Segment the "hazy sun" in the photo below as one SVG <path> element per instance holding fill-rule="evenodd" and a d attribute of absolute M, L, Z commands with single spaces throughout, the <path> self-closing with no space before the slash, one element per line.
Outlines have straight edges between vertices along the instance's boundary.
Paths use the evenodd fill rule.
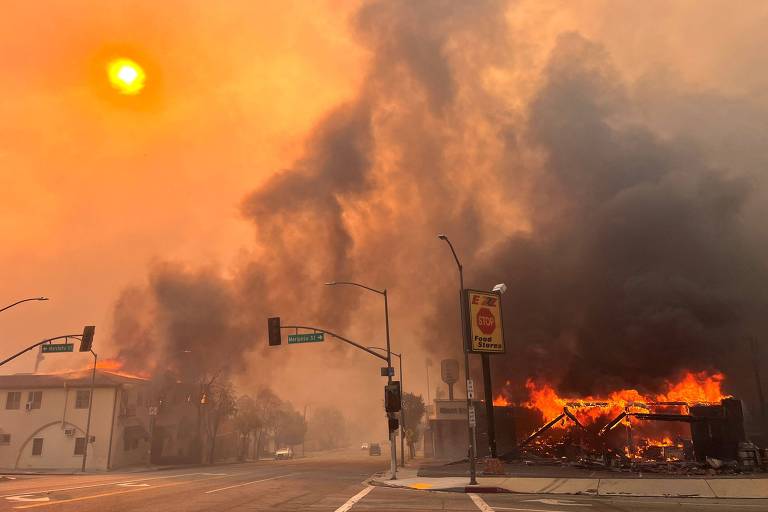
<path fill-rule="evenodd" d="M 138 63 L 126 58 L 120 58 L 111 61 L 107 67 L 107 73 L 111 85 L 121 93 L 127 95 L 136 95 L 144 88 L 146 76 L 144 71 Z"/>

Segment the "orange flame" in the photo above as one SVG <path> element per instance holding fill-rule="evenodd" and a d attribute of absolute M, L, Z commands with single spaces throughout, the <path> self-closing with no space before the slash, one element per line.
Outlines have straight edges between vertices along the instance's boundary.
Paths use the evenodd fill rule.
<path fill-rule="evenodd" d="M 122 362 L 116 359 L 104 359 L 97 362 L 96 367 L 101 370 L 120 375 L 125 377 L 146 379 L 150 377 L 149 372 L 141 372 L 135 373 L 124 371 Z"/>
<path fill-rule="evenodd" d="M 545 418 L 550 419 L 560 415 L 566 406 L 581 422 L 591 422 L 602 416 L 609 415 L 615 416 L 627 409 L 635 411 L 645 409 L 647 405 L 662 402 L 683 402 L 687 404 L 706 403 L 714 403 L 728 397 L 722 390 L 724 375 L 720 373 L 709 374 L 708 372 L 686 372 L 678 382 L 666 381 L 666 391 L 653 395 L 645 395 L 634 389 L 623 389 L 612 392 L 605 396 L 590 396 L 578 398 L 565 398 L 560 396 L 550 384 L 538 384 L 531 379 L 527 380 L 525 386 L 528 392 L 528 400 L 520 405 L 540 411 Z M 494 399 L 494 405 L 503 406 L 513 405 L 503 392 Z"/>

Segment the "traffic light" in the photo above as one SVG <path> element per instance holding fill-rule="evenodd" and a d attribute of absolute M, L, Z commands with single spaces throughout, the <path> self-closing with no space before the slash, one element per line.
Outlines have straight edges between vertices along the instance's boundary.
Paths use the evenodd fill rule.
<path fill-rule="evenodd" d="M 281 338 L 280 317 L 272 317 L 268 319 L 268 336 L 269 346 L 274 346 L 281 345 Z"/>
<path fill-rule="evenodd" d="M 389 413 L 399 412 L 401 409 L 401 402 L 400 381 L 393 381 L 385 386 L 385 410 Z"/>
<path fill-rule="evenodd" d="M 85 326 L 83 332 L 79 349 L 80 352 L 87 352 L 91 351 L 94 336 L 95 332 L 95 326 Z"/>
<path fill-rule="evenodd" d="M 389 432 L 394 432 L 398 430 L 399 426 L 399 422 L 398 418 L 389 418 L 388 420 Z"/>

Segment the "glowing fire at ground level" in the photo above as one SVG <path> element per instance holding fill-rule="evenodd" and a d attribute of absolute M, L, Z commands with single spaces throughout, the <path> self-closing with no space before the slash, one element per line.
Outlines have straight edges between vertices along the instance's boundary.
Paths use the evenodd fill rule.
<path fill-rule="evenodd" d="M 509 383 L 493 402 L 495 406 L 509 407 L 518 411 L 519 429 L 531 428 L 532 416 L 528 415 L 528 428 L 524 424 L 525 410 L 540 418 L 538 427 L 518 444 L 518 449 L 529 455 L 559 458 L 602 460 L 606 465 L 612 461 L 664 461 L 668 462 L 702 460 L 706 457 L 735 458 L 745 441 L 741 403 L 722 391 L 724 377 L 721 373 L 687 372 L 679 380 L 667 382 L 662 390 L 656 393 L 643 393 L 635 389 L 621 389 L 602 395 L 573 398 L 560 397 L 552 385 L 539 383 L 529 379 L 526 383 L 527 398 L 513 404 L 509 398 L 513 393 Z"/>
<path fill-rule="evenodd" d="M 584 423 L 590 423 L 601 417 L 615 415 L 629 407 L 631 409 L 647 409 L 646 405 L 668 402 L 683 402 L 687 404 L 716 403 L 729 396 L 721 390 L 725 375 L 718 373 L 710 374 L 706 372 L 686 372 L 681 379 L 675 382 L 667 381 L 664 391 L 654 394 L 644 394 L 635 389 L 623 389 L 611 392 L 604 396 L 591 396 L 576 398 L 561 397 L 550 384 L 538 384 L 531 379 L 526 380 L 526 388 L 528 392 L 528 399 L 522 403 L 515 404 L 507 398 L 511 394 L 508 381 L 506 389 L 494 399 L 494 405 L 501 406 L 517 405 L 540 411 L 545 418 L 555 417 L 567 406 Z"/>

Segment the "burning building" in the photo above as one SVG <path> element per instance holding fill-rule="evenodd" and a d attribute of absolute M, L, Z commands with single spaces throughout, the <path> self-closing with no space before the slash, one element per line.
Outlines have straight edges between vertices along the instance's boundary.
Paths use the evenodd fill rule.
<path fill-rule="evenodd" d="M 11 469 L 80 469 L 85 451 L 87 422 L 89 407 L 93 407 L 87 458 L 87 469 L 105 470 L 149 462 L 149 423 L 148 410 L 143 405 L 150 392 L 148 379 L 122 375 L 104 370 L 97 370 L 94 384 L 93 401 L 91 405 L 91 370 L 56 374 L 21 374 L 0 376 L 0 396 L 4 401 L 0 410 L 0 467 Z"/>
<path fill-rule="evenodd" d="M 603 396 L 590 396 L 578 399 L 560 397 L 550 385 L 538 385 L 530 380 L 526 383 L 529 399 L 513 408 L 539 411 L 539 423 L 535 429 L 528 425 L 529 435 L 521 438 L 517 448 L 524 453 L 556 458 L 572 458 L 584 457 L 601 458 L 605 462 L 619 459 L 630 465 L 638 461 L 704 461 L 708 459 L 737 460 L 746 440 L 741 401 L 726 395 L 722 389 L 724 375 L 686 372 L 680 380 L 666 382 L 666 389 L 659 393 L 647 394 L 634 389 L 621 389 Z M 502 393 L 495 401 L 496 406 L 512 406 Z M 516 450 L 508 453 L 507 458 L 519 454 Z"/>

